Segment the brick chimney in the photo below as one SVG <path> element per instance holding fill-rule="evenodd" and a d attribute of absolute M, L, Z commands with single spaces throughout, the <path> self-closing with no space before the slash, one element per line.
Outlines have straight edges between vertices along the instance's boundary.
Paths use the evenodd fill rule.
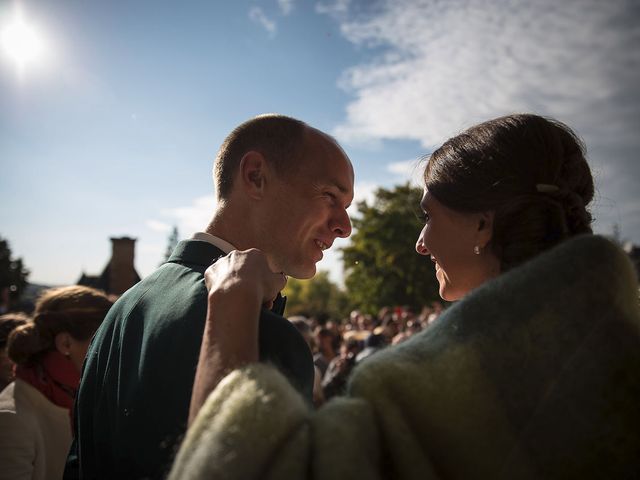
<path fill-rule="evenodd" d="M 135 239 L 127 237 L 115 238 L 110 238 L 112 245 L 112 256 L 108 266 L 109 276 L 108 282 L 109 288 L 109 293 L 120 295 L 140 280 L 140 278 L 134 267 Z"/>

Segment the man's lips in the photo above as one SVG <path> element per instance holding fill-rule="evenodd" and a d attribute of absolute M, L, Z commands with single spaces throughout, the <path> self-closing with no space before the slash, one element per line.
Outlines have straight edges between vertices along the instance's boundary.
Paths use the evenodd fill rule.
<path fill-rule="evenodd" d="M 314 241 L 316 245 L 319 248 L 324 251 L 325 250 L 329 249 L 331 247 L 331 243 L 327 243 L 324 241 L 319 239 L 315 239 Z"/>

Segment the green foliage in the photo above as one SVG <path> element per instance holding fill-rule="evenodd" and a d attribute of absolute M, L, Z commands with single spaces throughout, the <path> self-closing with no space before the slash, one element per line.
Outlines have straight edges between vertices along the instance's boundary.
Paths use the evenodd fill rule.
<path fill-rule="evenodd" d="M 0 237 L 0 294 L 8 291 L 11 302 L 17 301 L 24 290 L 26 286 L 29 273 L 23 264 L 22 259 L 13 259 L 9 244 L 7 241 Z"/>
<path fill-rule="evenodd" d="M 390 190 L 381 188 L 376 191 L 376 202 L 371 206 L 364 202 L 357 203 L 358 216 L 352 219 L 354 229 L 350 245 L 342 249 L 346 277 L 345 282 L 351 305 L 365 312 L 375 313 L 384 306 L 408 305 L 417 311 L 423 306 L 438 298 L 438 287 L 433 264 L 428 257 L 419 256 L 414 249 L 420 231 L 423 226 L 419 216 L 419 204 L 422 194 L 421 190 L 406 184 Z"/>
<path fill-rule="evenodd" d="M 290 277 L 282 294 L 287 295 L 286 316 L 300 315 L 311 316 L 318 318 L 330 318 L 339 319 L 347 315 L 349 310 L 345 293 L 335 284 L 330 280 L 326 271 L 319 271 L 311 280 L 298 280 Z"/>

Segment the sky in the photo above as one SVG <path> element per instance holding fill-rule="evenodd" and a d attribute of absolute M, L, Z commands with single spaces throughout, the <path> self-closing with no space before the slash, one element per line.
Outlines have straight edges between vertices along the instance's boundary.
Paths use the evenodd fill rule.
<path fill-rule="evenodd" d="M 596 233 L 611 234 L 617 224 L 622 238 L 640 244 L 640 4 L 637 0 L 364 0 L 258 0 L 169 2 L 160 0 L 100 0 L 32 1 L 0 0 L 0 237 L 8 240 L 15 257 L 22 257 L 33 283 L 60 285 L 75 283 L 82 273 L 100 274 L 111 255 L 110 237 L 136 237 L 136 270 L 144 277 L 162 263 L 170 230 L 177 225 L 181 239 L 205 228 L 216 205 L 210 171 L 219 144 L 236 125 L 259 113 L 276 112 L 296 117 L 337 137 L 351 159 L 356 173 L 356 200 L 374 201 L 374 189 L 419 179 L 419 162 L 446 139 L 483 120 L 513 112 L 530 112 L 554 117 L 570 125 L 585 142 L 598 191 L 592 207 Z M 18 16 L 33 34 L 33 55 L 27 59 L 9 35 Z M 337 241 L 319 265 L 341 284 L 343 276 L 339 248 L 349 241 Z"/>

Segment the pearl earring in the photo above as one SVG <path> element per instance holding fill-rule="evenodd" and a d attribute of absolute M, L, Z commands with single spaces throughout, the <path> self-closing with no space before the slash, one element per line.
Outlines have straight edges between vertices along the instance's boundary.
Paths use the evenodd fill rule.
<path fill-rule="evenodd" d="M 473 250 L 475 255 L 480 255 L 481 251 L 480 253 L 480 247 L 477 245 L 475 245 Z"/>

